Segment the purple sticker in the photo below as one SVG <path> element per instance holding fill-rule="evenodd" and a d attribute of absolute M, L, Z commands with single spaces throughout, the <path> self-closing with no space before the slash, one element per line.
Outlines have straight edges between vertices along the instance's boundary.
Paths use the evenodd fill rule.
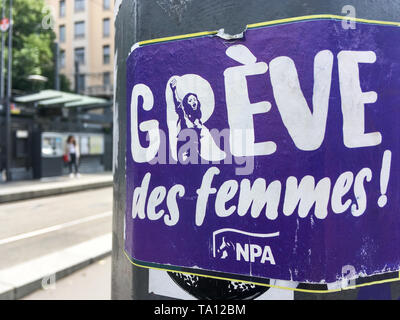
<path fill-rule="evenodd" d="M 127 59 L 127 138 L 126 161 L 127 198 L 125 224 L 125 248 L 128 255 L 140 265 L 154 265 L 167 269 L 179 267 L 243 276 L 319 283 L 340 281 L 350 269 L 355 277 L 400 270 L 399 158 L 400 114 L 400 31 L 399 26 L 357 23 L 355 29 L 344 29 L 341 21 L 326 19 L 284 24 L 248 29 L 242 39 L 227 42 L 216 35 L 138 46 Z"/>

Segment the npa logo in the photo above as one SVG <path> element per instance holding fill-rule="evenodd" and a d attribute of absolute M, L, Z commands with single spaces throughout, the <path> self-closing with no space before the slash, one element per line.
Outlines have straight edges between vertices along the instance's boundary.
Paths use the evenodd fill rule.
<path fill-rule="evenodd" d="M 265 239 L 277 237 L 279 236 L 279 232 L 267 234 L 256 234 L 234 229 L 221 229 L 213 232 L 213 257 L 224 260 L 229 258 L 237 261 L 241 261 L 264 264 L 268 263 L 272 265 L 276 265 L 276 263 L 271 247 L 265 243 Z"/>

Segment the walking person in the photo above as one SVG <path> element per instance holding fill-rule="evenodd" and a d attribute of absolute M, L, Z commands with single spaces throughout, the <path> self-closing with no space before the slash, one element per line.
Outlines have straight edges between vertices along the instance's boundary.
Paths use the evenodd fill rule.
<path fill-rule="evenodd" d="M 65 153 L 68 157 L 69 173 L 70 178 L 74 177 L 73 173 L 73 169 L 74 167 L 75 176 L 79 179 L 80 175 L 78 170 L 80 153 L 79 155 L 79 148 L 74 137 L 72 135 L 68 137 L 67 142 Z"/>

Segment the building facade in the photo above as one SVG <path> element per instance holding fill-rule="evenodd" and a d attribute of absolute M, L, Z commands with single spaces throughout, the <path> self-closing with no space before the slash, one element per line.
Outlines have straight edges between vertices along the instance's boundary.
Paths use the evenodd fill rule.
<path fill-rule="evenodd" d="M 54 20 L 54 30 L 56 34 L 59 45 L 59 68 L 60 72 L 69 78 L 71 85 L 71 90 L 75 88 L 77 93 L 93 96 L 100 96 L 106 98 L 111 98 L 113 91 L 113 70 L 114 48 L 114 25 L 113 20 L 114 0 L 46 0 L 47 4 L 52 9 Z"/>

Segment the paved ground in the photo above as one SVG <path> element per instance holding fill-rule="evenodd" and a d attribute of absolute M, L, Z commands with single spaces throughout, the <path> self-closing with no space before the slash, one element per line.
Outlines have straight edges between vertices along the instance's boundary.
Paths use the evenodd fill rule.
<path fill-rule="evenodd" d="M 39 290 L 23 298 L 23 300 L 111 300 L 111 257 L 108 257 L 95 263 L 60 280 L 56 280 L 54 284 L 49 279 L 47 288 Z"/>
<path fill-rule="evenodd" d="M 5 204 L 0 204 L 0 258 L 0 270 L 55 252 L 103 235 L 110 234 L 112 227 L 112 187 L 95 190 L 16 202 Z"/>
<path fill-rule="evenodd" d="M 0 203 L 4 203 L 14 201 L 28 200 L 41 197 L 53 196 L 70 192 L 76 192 L 88 190 L 92 190 L 96 188 L 103 188 L 112 186 L 113 180 L 113 175 L 109 172 L 104 173 L 92 174 L 84 174 L 79 178 L 69 178 L 69 176 L 65 176 L 26 181 L 11 182 L 5 183 L 0 183 Z"/>

